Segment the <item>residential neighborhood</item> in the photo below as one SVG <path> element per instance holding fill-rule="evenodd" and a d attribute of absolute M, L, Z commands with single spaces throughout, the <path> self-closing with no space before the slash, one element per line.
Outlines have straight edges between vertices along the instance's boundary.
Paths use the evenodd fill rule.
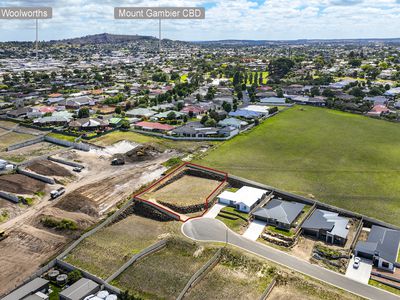
<path fill-rule="evenodd" d="M 400 14 L 400 1 L 322 1 L 278 2 L 273 0 L 191 1 L 192 8 L 160 1 L 96 2 L 92 0 L 16 2 L 6 0 L 0 7 L 0 253 L 0 298 L 6 300 L 81 300 L 220 299 L 391 300 L 400 298 L 400 41 L 396 31 Z"/>

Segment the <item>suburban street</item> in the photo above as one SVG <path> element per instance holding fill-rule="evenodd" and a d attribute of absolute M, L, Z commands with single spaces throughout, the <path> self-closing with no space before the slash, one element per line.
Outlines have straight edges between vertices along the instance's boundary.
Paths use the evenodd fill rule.
<path fill-rule="evenodd" d="M 221 221 L 208 218 L 197 218 L 189 221 L 183 224 L 182 231 L 184 235 L 192 239 L 200 241 L 219 242 L 227 242 L 232 245 L 236 246 L 284 266 L 342 289 L 353 293 L 368 299 L 380 299 L 378 300 L 400 299 L 399 297 L 387 292 L 359 282 L 355 281 L 335 272 L 322 268 L 278 250 L 248 239 L 235 233 L 226 227 Z"/>

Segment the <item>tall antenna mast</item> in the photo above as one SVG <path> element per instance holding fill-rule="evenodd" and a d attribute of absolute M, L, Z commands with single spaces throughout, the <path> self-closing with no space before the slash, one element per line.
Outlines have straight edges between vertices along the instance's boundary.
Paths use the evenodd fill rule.
<path fill-rule="evenodd" d="M 36 47 L 35 45 L 36 51 L 36 60 L 38 60 L 38 19 L 36 19 Z"/>
<path fill-rule="evenodd" d="M 161 33 L 161 17 L 159 20 L 159 53 L 161 53 L 161 42 L 162 38 Z"/>

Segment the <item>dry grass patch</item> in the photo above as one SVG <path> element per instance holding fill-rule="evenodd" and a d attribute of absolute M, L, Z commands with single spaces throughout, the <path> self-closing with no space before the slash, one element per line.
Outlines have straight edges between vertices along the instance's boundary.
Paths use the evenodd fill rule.
<path fill-rule="evenodd" d="M 207 197 L 217 188 L 220 183 L 219 181 L 210 179 L 202 178 L 197 176 L 189 175 L 184 175 L 184 176 L 176 180 L 162 188 L 153 192 L 149 192 L 143 195 L 143 199 L 152 199 L 157 201 L 174 205 L 179 206 L 188 206 L 193 205 L 200 204 L 204 203 Z"/>
<path fill-rule="evenodd" d="M 123 290 L 129 290 L 130 293 L 145 299 L 176 299 L 179 294 L 193 274 L 207 262 L 215 253 L 216 249 L 204 248 L 195 243 L 177 239 L 172 239 L 163 250 L 159 251 L 131 266 L 112 283 Z"/>
<path fill-rule="evenodd" d="M 135 215 L 130 215 L 121 221 L 105 228 L 99 231 L 85 240 L 67 256 L 66 261 L 76 266 L 84 269 L 104 279 L 111 275 L 135 254 L 136 254 L 159 240 L 179 231 L 179 222 L 160 222 Z"/>
<path fill-rule="evenodd" d="M 0 149 L 6 148 L 10 146 L 11 145 L 18 143 L 34 138 L 34 136 L 29 134 L 25 134 L 19 133 L 11 132 L 1 136 L 0 141 Z"/>
<path fill-rule="evenodd" d="M 275 268 L 271 267 L 264 262 L 252 259 L 241 255 L 239 252 L 233 251 L 228 253 L 224 253 L 223 257 L 220 263 L 195 286 L 187 295 L 186 299 L 249 299 L 259 299 L 266 288 L 272 280 Z"/>

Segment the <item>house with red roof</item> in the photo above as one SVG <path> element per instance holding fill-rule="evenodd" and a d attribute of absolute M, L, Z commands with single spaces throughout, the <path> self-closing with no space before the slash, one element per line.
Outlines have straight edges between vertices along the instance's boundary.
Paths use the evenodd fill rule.
<path fill-rule="evenodd" d="M 390 112 L 390 111 L 385 105 L 379 104 L 380 105 L 375 105 L 367 114 L 368 116 L 372 116 L 379 117 L 383 114 L 386 114 Z"/>
<path fill-rule="evenodd" d="M 39 110 L 40 112 L 45 114 L 46 113 L 52 113 L 54 112 L 56 108 L 51 106 L 42 106 L 44 107 L 39 107 Z"/>
<path fill-rule="evenodd" d="M 58 93 L 51 93 L 53 94 L 49 94 L 48 97 L 51 98 L 57 98 L 62 97 L 62 94 Z"/>
<path fill-rule="evenodd" d="M 143 121 L 135 124 L 135 128 L 140 130 L 164 133 L 172 130 L 176 127 L 167 124 L 163 124 L 155 122 L 151 122 Z"/>
<path fill-rule="evenodd" d="M 204 107 L 203 107 L 195 105 L 189 105 L 184 107 L 183 107 L 181 111 L 179 112 L 187 114 L 189 114 L 191 111 L 194 116 L 196 116 L 204 113 L 208 110 Z"/>

